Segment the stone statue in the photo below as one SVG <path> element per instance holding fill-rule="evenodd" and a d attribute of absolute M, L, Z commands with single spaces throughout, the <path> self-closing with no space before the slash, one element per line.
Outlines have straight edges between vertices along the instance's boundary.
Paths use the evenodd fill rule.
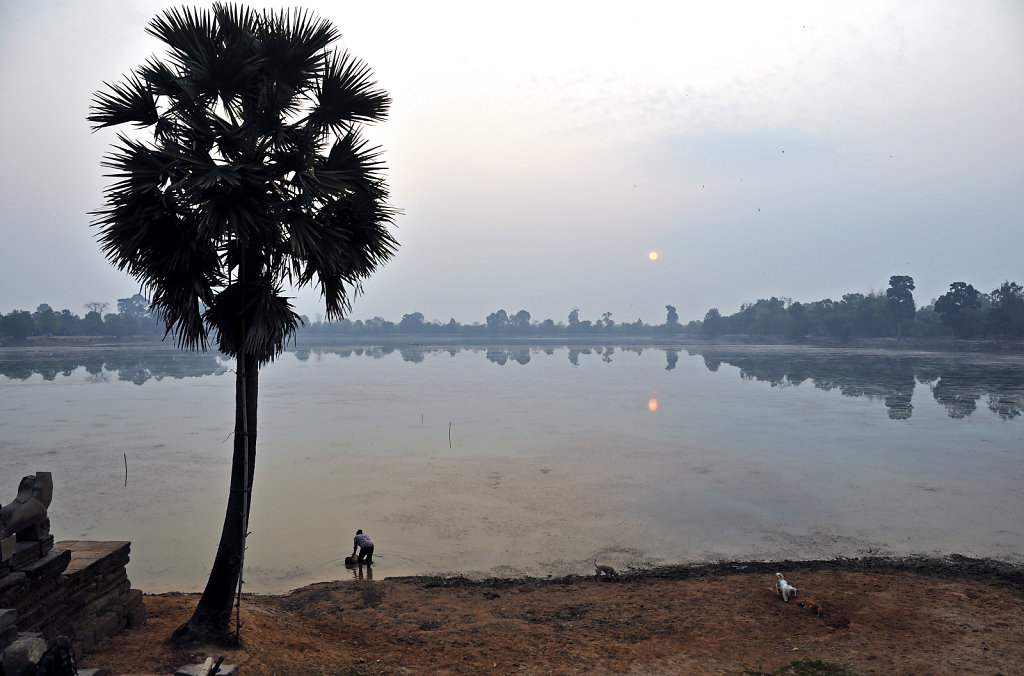
<path fill-rule="evenodd" d="M 46 536 L 49 532 L 49 520 L 47 516 L 47 509 L 51 502 L 53 488 L 51 472 L 38 472 L 33 476 L 24 476 L 19 485 L 17 496 L 14 501 L 0 508 L 0 538 L 18 535 L 18 539 L 36 540 Z"/>

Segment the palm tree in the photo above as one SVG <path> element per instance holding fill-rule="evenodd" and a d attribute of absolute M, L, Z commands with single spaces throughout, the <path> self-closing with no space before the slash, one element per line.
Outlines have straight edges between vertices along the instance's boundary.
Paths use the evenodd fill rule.
<path fill-rule="evenodd" d="M 388 205 L 379 148 L 368 146 L 359 133 L 362 124 L 384 120 L 391 102 L 362 61 L 330 47 L 341 35 L 331 23 L 302 10 L 257 12 L 244 6 L 218 3 L 208 10 L 170 9 L 152 19 L 146 31 L 167 45 L 165 58 L 152 57 L 117 84 L 108 83 L 94 97 L 88 118 L 94 129 L 128 124 L 147 137 L 142 142 L 122 132 L 103 163 L 113 181 L 104 194 L 104 206 L 92 214 L 101 247 L 112 264 L 139 280 L 167 331 L 182 348 L 205 350 L 212 343 L 237 361 L 235 426 L 230 489 L 220 542 L 207 585 L 191 618 L 175 635 L 187 639 L 230 639 L 231 612 L 236 590 L 239 596 L 256 449 L 258 370 L 281 353 L 301 322 L 284 293 L 286 288 L 319 287 L 329 320 L 345 316 L 364 279 L 396 252 L 397 243 L 388 230 L 397 212 Z"/>

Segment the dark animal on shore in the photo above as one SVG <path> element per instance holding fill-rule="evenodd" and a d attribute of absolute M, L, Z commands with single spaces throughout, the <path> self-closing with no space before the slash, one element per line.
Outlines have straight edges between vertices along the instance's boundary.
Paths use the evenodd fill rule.
<path fill-rule="evenodd" d="M 613 579 L 619 579 L 619 574 L 612 566 L 601 564 L 599 564 L 594 560 L 595 575 L 599 577 L 607 577 Z"/>
<path fill-rule="evenodd" d="M 798 602 L 800 606 L 809 610 L 818 616 L 822 615 L 823 611 L 821 604 L 813 600 L 807 599 L 809 600 L 802 600 Z"/>

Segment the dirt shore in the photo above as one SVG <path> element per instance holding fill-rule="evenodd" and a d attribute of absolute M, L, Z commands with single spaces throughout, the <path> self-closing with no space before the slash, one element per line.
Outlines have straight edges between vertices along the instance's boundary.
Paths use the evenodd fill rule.
<path fill-rule="evenodd" d="M 419 577 L 321 582 L 278 596 L 251 595 L 242 599 L 242 645 L 233 649 L 211 645 L 182 649 L 167 642 L 172 630 L 188 618 L 198 598 L 193 594 L 146 595 L 147 624 L 108 640 L 78 662 L 80 667 L 103 667 L 113 674 L 172 674 L 176 668 L 214 655 L 241 666 L 244 676 L 259 674 L 732 674 L 755 673 L 860 674 L 1024 674 L 1024 568 L 985 560 L 952 557 L 945 559 L 849 559 L 809 562 L 740 562 L 625 572 L 618 580 L 576 576 L 557 579 L 500 579 L 473 581 L 458 577 Z M 774 591 L 775 572 L 782 572 L 800 594 L 786 604 Z M 820 603 L 821 615 L 796 603 L 800 599 Z M 795 663 L 806 671 L 782 670 Z"/>

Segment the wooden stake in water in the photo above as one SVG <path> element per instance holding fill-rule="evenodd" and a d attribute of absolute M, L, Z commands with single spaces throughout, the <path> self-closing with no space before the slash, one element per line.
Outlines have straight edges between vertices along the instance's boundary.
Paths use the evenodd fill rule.
<path fill-rule="evenodd" d="M 451 449 L 452 445 L 452 441 L 451 434 L 452 423 L 450 421 L 449 426 L 449 446 Z"/>
<path fill-rule="evenodd" d="M 125 475 L 125 487 L 127 486 L 128 476 L 128 470 L 126 452 L 124 453 Z"/>

